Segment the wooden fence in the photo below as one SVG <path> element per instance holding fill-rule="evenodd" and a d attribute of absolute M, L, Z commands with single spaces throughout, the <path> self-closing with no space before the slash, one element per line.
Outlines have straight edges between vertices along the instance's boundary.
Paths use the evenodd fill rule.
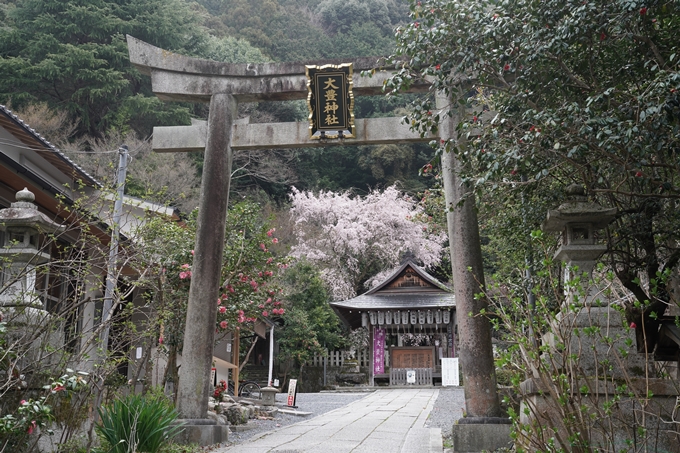
<path fill-rule="evenodd" d="M 340 367 L 345 365 L 348 358 L 348 351 L 339 350 L 337 351 L 326 351 L 327 359 L 327 366 L 332 367 Z M 357 351 L 356 358 L 360 367 L 368 367 L 370 363 L 368 350 Z M 310 361 L 305 364 L 307 366 L 324 366 L 324 355 L 319 354 L 315 354 Z M 385 367 L 389 366 L 389 354 L 385 354 L 385 358 L 386 362 Z"/>
<path fill-rule="evenodd" d="M 424 385 L 429 386 L 433 385 L 432 368 L 416 368 L 411 370 L 403 368 L 390 368 L 390 385 L 409 385 L 407 375 L 409 371 L 414 373 L 415 382 L 410 383 L 413 385 L 423 386 Z"/>

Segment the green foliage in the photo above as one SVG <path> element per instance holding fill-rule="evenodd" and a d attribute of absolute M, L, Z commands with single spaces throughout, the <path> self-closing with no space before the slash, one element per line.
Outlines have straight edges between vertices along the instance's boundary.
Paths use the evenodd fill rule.
<path fill-rule="evenodd" d="M 556 190 L 574 182 L 584 185 L 594 201 L 620 210 L 616 221 L 610 228 L 608 258 L 620 281 L 645 308 L 628 307 L 627 318 L 641 326 L 643 319 L 649 332 L 656 329 L 649 313 L 660 312 L 670 302 L 666 287 L 653 296 L 634 279 L 641 276 L 650 281 L 658 271 L 677 268 L 680 257 L 677 241 L 680 219 L 675 207 L 680 183 L 678 92 L 680 85 L 677 36 L 680 26 L 677 2 L 644 3 L 640 2 L 562 1 L 455 1 L 426 0 L 411 3 L 412 23 L 397 30 L 398 44 L 396 56 L 407 58 L 387 86 L 396 92 L 420 76 L 432 77 L 432 91 L 444 91 L 454 103 L 465 107 L 467 113 L 459 119 L 457 134 L 469 141 L 469 146 L 458 147 L 455 140 L 434 144 L 440 152 L 455 152 L 463 164 L 464 179 L 479 191 L 482 201 L 487 190 L 494 199 L 519 199 L 520 195 L 506 196 L 502 192 L 523 192 L 535 211 L 524 215 L 531 222 L 545 215 L 546 206 L 564 196 Z M 422 132 L 436 129 L 438 115 L 430 95 L 415 102 L 409 118 L 413 127 Z M 501 216 L 513 210 L 503 209 Z"/>
<path fill-rule="evenodd" d="M 38 101 L 48 103 L 50 107 L 68 111 L 72 119 L 79 121 L 79 131 L 98 138 L 109 128 L 126 129 L 132 126 L 145 136 L 150 130 L 148 125 L 187 123 L 189 118 L 187 108 L 163 103 L 151 96 L 149 84 L 129 63 L 125 35 L 129 34 L 164 48 L 191 54 L 196 53 L 203 44 L 205 33 L 200 26 L 199 18 L 183 0 L 127 0 L 119 1 L 95 0 L 81 0 L 66 2 L 55 0 L 26 0 L 18 3 L 8 11 L 7 27 L 0 29 L 0 99 L 4 104 L 11 99 L 14 106 L 19 107 Z"/>
<path fill-rule="evenodd" d="M 665 435 L 663 425 L 659 420 L 668 417 L 667 410 L 647 396 L 647 389 L 655 376 L 653 370 L 644 371 L 645 356 L 636 352 L 633 344 L 634 330 L 623 321 L 622 288 L 597 271 L 594 279 L 578 276 L 565 282 L 569 295 L 565 298 L 559 284 L 553 277 L 552 261 L 548 257 L 552 254 L 538 234 L 533 247 L 545 258 L 536 268 L 536 283 L 527 287 L 518 286 L 513 280 L 499 280 L 489 289 L 487 296 L 491 303 L 488 316 L 494 328 L 499 347 L 496 356 L 497 377 L 499 384 L 510 386 L 513 392 L 507 392 L 504 402 L 514 426 L 513 434 L 518 451 L 597 451 L 608 452 L 621 451 L 626 444 L 654 450 L 661 447 Z M 534 306 L 527 303 L 528 291 L 536 297 Z M 597 304 L 610 304 L 608 310 L 596 311 Z M 592 306 L 584 307 L 583 302 L 587 297 Z M 534 388 L 528 398 L 526 391 Z"/>
<path fill-rule="evenodd" d="M 163 444 L 165 444 L 183 428 L 179 425 L 174 424 L 178 416 L 171 402 L 160 396 L 144 396 L 133 394 L 111 402 L 111 404 L 98 409 L 101 420 L 95 428 L 98 435 L 107 442 L 109 448 L 103 451 L 114 453 L 126 453 L 130 451 L 157 453 Z"/>
<path fill-rule="evenodd" d="M 230 207 L 227 219 L 225 245 L 220 286 L 221 295 L 216 306 L 216 329 L 221 333 L 245 323 L 251 323 L 258 317 L 283 312 L 280 289 L 274 280 L 279 268 L 285 266 L 285 260 L 277 259 L 269 248 L 278 242 L 273 229 L 261 215 L 260 207 L 254 203 L 240 202 Z M 193 215 L 182 225 L 161 217 L 150 219 L 139 234 L 145 245 L 139 264 L 147 270 L 147 278 L 140 284 L 153 289 L 154 308 L 159 312 L 159 342 L 176 351 L 181 349 L 191 275 L 196 229 L 196 219 Z"/>
<path fill-rule="evenodd" d="M 280 349 L 279 358 L 286 359 L 294 359 L 297 364 L 301 365 L 311 358 L 315 353 L 323 354 L 326 349 L 332 350 L 341 346 L 343 341 L 339 320 L 328 304 L 330 299 L 324 284 L 317 270 L 310 264 L 303 260 L 288 269 L 283 277 L 287 288 L 287 309 L 283 318 L 285 326 L 277 338 Z"/>
<path fill-rule="evenodd" d="M 49 422 L 58 421 L 62 418 L 54 412 L 55 405 L 58 408 L 69 404 L 88 384 L 86 379 L 87 373 L 74 371 L 69 369 L 66 374 L 54 380 L 43 388 L 43 395 L 35 399 L 21 400 L 15 410 L 0 417 L 0 451 L 10 451 L 14 452 L 31 451 L 36 441 L 36 435 L 31 436 L 37 428 L 47 428 Z M 4 323 L 0 323 L 0 327 L 3 329 L 0 333 L 4 337 Z"/>
<path fill-rule="evenodd" d="M 234 63 L 262 63 L 268 61 L 260 50 L 254 47 L 244 39 L 239 39 L 229 36 L 219 38 L 211 36 L 208 40 L 205 50 L 200 53 L 201 57 L 216 61 Z"/>

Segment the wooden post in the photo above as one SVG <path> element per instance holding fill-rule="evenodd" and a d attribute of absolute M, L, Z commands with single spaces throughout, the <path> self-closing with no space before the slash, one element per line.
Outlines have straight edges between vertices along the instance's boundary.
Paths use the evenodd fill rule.
<path fill-rule="evenodd" d="M 374 338 L 374 334 L 373 332 L 374 326 L 369 324 L 368 331 L 369 329 L 369 342 L 368 340 L 369 346 L 368 350 L 369 356 L 369 386 L 374 386 L 375 384 L 374 365 L 373 360 L 374 362 L 374 350 L 373 352 L 374 344 L 373 346 Z M 358 350 L 357 352 L 357 360 L 358 358 Z"/>
<path fill-rule="evenodd" d="M 234 374 L 233 381 L 234 379 L 234 395 L 238 396 L 239 392 L 240 358 L 239 360 L 240 350 L 240 331 L 236 330 L 234 333 L 234 350 L 233 363 L 235 366 L 233 374 Z"/>

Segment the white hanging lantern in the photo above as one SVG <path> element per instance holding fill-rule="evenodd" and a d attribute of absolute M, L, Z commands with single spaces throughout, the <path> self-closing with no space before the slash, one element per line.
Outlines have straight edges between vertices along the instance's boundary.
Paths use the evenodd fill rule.
<path fill-rule="evenodd" d="M 368 325 L 368 313 L 364 312 L 361 315 L 362 323 L 362 327 L 367 327 Z"/>
<path fill-rule="evenodd" d="M 428 310 L 426 316 L 427 324 L 433 324 L 434 320 L 433 318 L 433 314 L 431 310 Z"/>
<path fill-rule="evenodd" d="M 402 311 L 401 314 L 402 324 L 405 325 L 409 325 L 409 313 L 406 311 Z"/>
<path fill-rule="evenodd" d="M 393 319 L 393 323 L 398 325 L 399 324 L 401 323 L 401 315 L 399 311 L 398 310 L 394 310 L 392 313 Z"/>
<path fill-rule="evenodd" d="M 415 311 L 411 311 L 410 314 L 410 323 L 414 325 L 418 323 L 418 313 Z"/>
<path fill-rule="evenodd" d="M 378 314 L 378 324 L 381 325 L 385 324 L 385 314 L 383 311 L 379 311 Z"/>
<path fill-rule="evenodd" d="M 425 324 L 426 318 L 426 313 L 424 312 L 418 311 L 418 323 L 422 325 Z"/>
<path fill-rule="evenodd" d="M 442 314 L 441 310 L 437 310 L 435 313 L 435 320 L 436 324 L 441 324 L 442 322 Z"/>
<path fill-rule="evenodd" d="M 385 324 L 390 325 L 392 324 L 392 311 L 389 311 L 389 310 L 385 312 Z"/>
<path fill-rule="evenodd" d="M 377 317 L 376 312 L 369 312 L 370 322 L 371 325 L 375 325 L 377 322 Z"/>
<path fill-rule="evenodd" d="M 450 310 L 445 310 L 443 313 L 443 323 L 445 324 L 449 324 L 450 322 Z"/>

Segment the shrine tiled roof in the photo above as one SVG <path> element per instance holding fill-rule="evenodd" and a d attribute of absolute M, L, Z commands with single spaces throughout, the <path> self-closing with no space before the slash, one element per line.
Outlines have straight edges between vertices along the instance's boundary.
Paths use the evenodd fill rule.
<path fill-rule="evenodd" d="M 369 311 L 400 310 L 445 309 L 455 309 L 455 297 L 452 289 L 448 287 L 429 274 L 411 260 L 406 260 L 400 267 L 393 272 L 384 281 L 365 293 L 354 298 L 343 301 L 331 302 L 331 306 L 347 325 L 354 326 L 361 325 L 361 313 Z"/>
<path fill-rule="evenodd" d="M 344 309 L 367 310 L 394 309 L 425 308 L 442 308 L 446 307 L 450 308 L 455 306 L 455 297 L 453 293 L 447 292 L 434 292 L 430 293 L 420 292 L 415 292 L 411 293 L 369 294 L 364 294 L 349 300 L 330 303 L 334 307 Z"/>

